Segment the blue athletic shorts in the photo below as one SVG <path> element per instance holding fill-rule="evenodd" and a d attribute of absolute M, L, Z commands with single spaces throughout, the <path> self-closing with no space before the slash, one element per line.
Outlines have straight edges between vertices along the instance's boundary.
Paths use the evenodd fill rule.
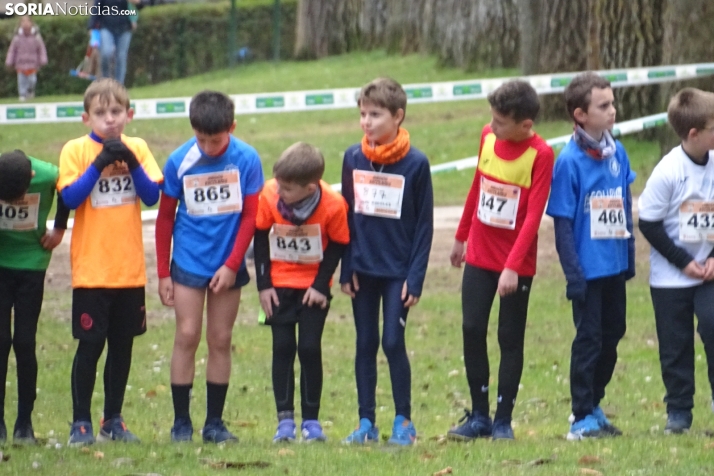
<path fill-rule="evenodd" d="M 179 266 L 172 260 L 170 271 L 171 278 L 176 283 L 189 287 L 202 289 L 207 288 L 212 278 L 206 278 L 187 271 Z M 238 289 L 248 284 L 250 280 L 250 277 L 245 266 L 237 272 L 235 284 L 229 289 Z"/>

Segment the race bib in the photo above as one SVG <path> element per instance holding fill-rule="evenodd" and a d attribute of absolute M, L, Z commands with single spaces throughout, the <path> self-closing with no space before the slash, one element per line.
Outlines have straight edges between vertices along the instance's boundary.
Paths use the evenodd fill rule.
<path fill-rule="evenodd" d="M 405 181 L 404 176 L 400 175 L 358 170 L 353 170 L 354 190 L 354 212 L 366 215 L 397 219 L 401 218 L 401 212 Z"/>
<path fill-rule="evenodd" d="M 23 231 L 36 230 L 38 226 L 39 206 L 41 193 L 27 193 L 20 199 L 10 202 L 0 201 L 0 229 L 18 231 Z"/>
<path fill-rule="evenodd" d="M 605 197 L 590 197 L 590 217 L 591 239 L 625 239 L 630 238 L 631 234 L 627 231 L 623 198 Z"/>
<path fill-rule="evenodd" d="M 99 179 L 95 184 L 90 195 L 91 205 L 96 208 L 112 207 L 135 203 L 136 199 L 136 192 L 134 187 L 133 180 L 126 167 L 119 167 L 115 165 L 105 167 Z"/>
<path fill-rule="evenodd" d="M 315 224 L 296 226 L 292 225 L 274 224 L 269 234 L 271 260 L 276 260 L 303 264 L 318 263 L 322 261 L 323 257 L 320 224 Z"/>
<path fill-rule="evenodd" d="M 679 217 L 679 239 L 683 242 L 700 242 L 705 241 L 714 242 L 714 202 L 710 201 L 686 201 L 680 206 Z"/>
<path fill-rule="evenodd" d="M 512 185 L 498 183 L 490 180 L 482 176 L 480 183 L 480 195 L 477 213 L 479 220 L 486 225 L 513 230 L 516 225 L 516 220 L 521 191 L 519 187 Z"/>
<path fill-rule="evenodd" d="M 207 216 L 237 213 L 242 212 L 242 194 L 240 185 L 239 172 L 236 168 L 217 172 L 184 176 L 183 183 L 185 202 L 189 215 L 198 216 Z"/>

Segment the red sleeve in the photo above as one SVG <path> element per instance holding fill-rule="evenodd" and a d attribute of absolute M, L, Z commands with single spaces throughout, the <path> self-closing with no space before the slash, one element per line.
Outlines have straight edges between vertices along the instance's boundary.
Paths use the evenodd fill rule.
<path fill-rule="evenodd" d="M 461 242 L 466 242 L 468 239 L 475 210 L 478 203 L 478 198 L 480 191 L 478 168 L 477 168 L 475 173 L 473 182 L 465 203 L 461 219 L 458 226 L 455 238 Z M 488 125 L 483 128 L 481 138 L 479 149 L 479 157 L 481 153 L 485 136 L 490 132 L 490 128 Z"/>
<path fill-rule="evenodd" d="M 225 263 L 226 266 L 235 272 L 239 270 L 244 258 L 246 252 L 254 235 L 255 230 L 259 199 L 259 192 L 245 197 L 244 198 L 243 207 L 240 226 L 238 231 L 233 249 Z"/>
<path fill-rule="evenodd" d="M 172 237 L 175 220 L 175 214 L 179 200 L 163 193 L 161 195 L 158 213 L 155 226 L 155 239 L 158 277 L 162 279 L 170 276 L 170 257 Z"/>
<path fill-rule="evenodd" d="M 552 174 L 554 163 L 554 157 L 552 149 L 544 144 L 534 163 L 532 183 L 527 206 L 526 216 L 522 227 L 505 263 L 504 267 L 516 271 L 524 261 L 530 247 L 537 235 L 549 195 L 552 178 Z"/>

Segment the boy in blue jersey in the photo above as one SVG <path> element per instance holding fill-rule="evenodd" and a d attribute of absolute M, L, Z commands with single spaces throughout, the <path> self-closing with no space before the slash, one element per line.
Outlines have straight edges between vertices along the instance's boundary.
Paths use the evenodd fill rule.
<path fill-rule="evenodd" d="M 207 375 L 207 413 L 202 435 L 204 442 L 220 443 L 238 440 L 225 426 L 222 417 L 231 369 L 231 338 L 241 296 L 241 288 L 249 282 L 244 256 L 254 233 L 259 194 L 263 184 L 263 174 L 259 156 L 254 148 L 231 135 L 235 129 L 234 104 L 228 96 L 219 92 L 205 91 L 193 97 L 190 106 L 189 117 L 195 136 L 171 154 L 165 166 L 166 176 L 156 226 L 156 243 L 160 298 L 165 306 L 174 306 L 177 323 L 171 365 L 171 379 L 175 418 L 171 434 L 172 441 L 191 441 L 193 432 L 189 405 L 195 370 L 195 354 L 201 337 L 204 302 L 207 308 L 206 326 L 208 350 Z"/>
<path fill-rule="evenodd" d="M 379 345 L 379 310 L 381 301 L 384 317 L 382 346 L 389 365 L 395 409 L 395 418 L 389 444 L 409 445 L 415 443 L 416 431 L 411 421 L 411 375 L 404 335 L 409 308 L 417 304 L 422 291 L 433 234 L 433 195 L 429 163 L 423 152 L 411 146 L 408 132 L 400 126 L 404 118 L 407 100 L 405 92 L 395 80 L 380 77 L 363 87 L 359 96 L 360 122 L 364 135 L 361 143 L 349 147 L 344 155 L 342 174 L 342 193 L 348 204 L 348 223 L 351 239 L 342 261 L 341 278 L 342 291 L 351 296 L 356 329 L 356 353 L 355 364 L 360 420 L 359 426 L 344 442 L 358 444 L 379 440 L 375 419 L 377 371 L 376 364 Z"/>
<path fill-rule="evenodd" d="M 614 96 L 609 82 L 591 71 L 576 76 L 564 91 L 567 109 L 576 126 L 573 137 L 560 154 L 554 168 L 550 201 L 546 213 L 554 218 L 556 246 L 567 282 L 566 295 L 572 302 L 573 318 L 577 333 L 572 345 L 570 375 L 573 421 L 567 436 L 569 440 L 621 434 L 609 421 L 600 406 L 617 361 L 617 346 L 626 329 L 626 296 L 625 281 L 634 276 L 634 238 L 632 234 L 632 201 L 630 185 L 636 178 L 622 144 L 614 139 L 610 131 L 615 121 Z"/>

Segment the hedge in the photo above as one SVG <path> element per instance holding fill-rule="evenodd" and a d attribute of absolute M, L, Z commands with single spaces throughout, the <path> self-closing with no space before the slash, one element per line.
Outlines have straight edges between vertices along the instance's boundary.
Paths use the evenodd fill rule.
<path fill-rule="evenodd" d="M 140 11 L 139 26 L 132 37 L 125 83 L 129 87 L 156 83 L 228 67 L 229 55 L 230 3 L 204 3 L 200 4 L 179 4 L 145 8 Z M 88 41 L 87 17 L 57 16 L 35 17 L 35 20 L 42 34 L 47 50 L 49 62 L 38 75 L 37 95 L 82 93 L 87 85 L 87 81 L 69 76 L 69 70 L 76 68 L 85 55 Z M 237 48 L 249 47 L 255 60 L 272 58 L 273 7 L 268 5 L 237 8 Z M 286 59 L 292 54 L 295 33 L 296 3 L 282 1 L 281 6 L 281 56 Z M 13 71 L 3 69 L 0 73 L 0 97 L 12 97 L 17 95 L 16 77 Z M 18 25 L 15 19 L 0 21 L 0 51 L 6 52 Z"/>

